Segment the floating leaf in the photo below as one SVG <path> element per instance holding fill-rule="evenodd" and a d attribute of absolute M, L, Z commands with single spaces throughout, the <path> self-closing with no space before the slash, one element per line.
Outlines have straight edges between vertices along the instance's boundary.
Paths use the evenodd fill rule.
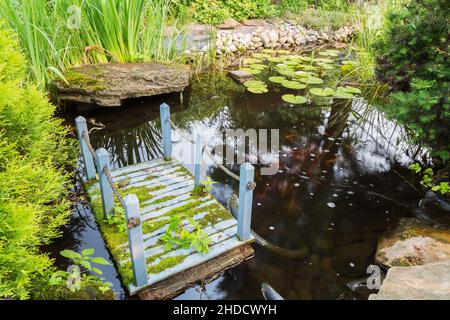
<path fill-rule="evenodd" d="M 267 68 L 267 66 L 263 64 L 261 64 L 255 63 L 257 64 L 253 64 L 249 65 L 250 68 L 258 70 L 262 70 Z"/>
<path fill-rule="evenodd" d="M 302 78 L 298 80 L 307 84 L 322 84 L 324 81 L 322 79 L 315 77 L 310 77 L 312 76 L 306 78 Z"/>
<path fill-rule="evenodd" d="M 282 100 L 288 103 L 293 104 L 303 104 L 307 102 L 307 100 L 305 97 L 291 94 L 287 94 L 282 96 Z"/>
<path fill-rule="evenodd" d="M 332 70 L 334 69 L 333 65 L 328 64 L 324 63 L 320 63 L 316 65 L 320 66 L 319 67 L 325 70 Z"/>
<path fill-rule="evenodd" d="M 286 78 L 282 76 L 271 76 L 273 77 L 269 77 L 269 81 L 274 82 L 272 83 L 277 83 L 279 84 L 286 80 Z"/>
<path fill-rule="evenodd" d="M 337 90 L 349 93 L 356 94 L 361 94 L 361 90 L 357 88 L 350 86 L 346 86 L 344 87 L 338 87 Z"/>
<path fill-rule="evenodd" d="M 286 68 L 280 68 L 282 69 L 277 69 L 277 72 L 281 75 L 288 76 L 292 76 L 294 75 L 294 71 L 290 69 Z"/>
<path fill-rule="evenodd" d="M 309 91 L 311 94 L 324 97 L 331 96 L 335 94 L 335 92 L 333 89 L 326 87 L 328 88 L 311 88 Z"/>
<path fill-rule="evenodd" d="M 353 94 L 338 90 L 336 90 L 334 96 L 335 98 L 342 99 L 350 99 L 354 98 L 354 96 Z"/>
<path fill-rule="evenodd" d="M 262 81 L 258 80 L 249 80 L 243 83 L 243 85 L 247 87 L 263 86 L 267 85 Z"/>
<path fill-rule="evenodd" d="M 255 64 L 263 62 L 259 59 L 252 58 L 248 58 L 244 60 L 244 64 L 248 65 L 249 64 Z"/>
<path fill-rule="evenodd" d="M 283 87 L 290 89 L 302 89 L 306 88 L 306 85 L 302 83 L 295 81 L 286 80 L 281 83 Z"/>
<path fill-rule="evenodd" d="M 248 87 L 247 90 L 252 93 L 259 94 L 263 93 L 267 93 L 268 91 L 267 87 L 263 86 L 260 86 L 256 87 Z"/>
<path fill-rule="evenodd" d="M 317 63 L 319 63 L 332 64 L 334 61 L 328 58 L 318 58 L 314 61 Z"/>
<path fill-rule="evenodd" d="M 261 53 L 254 53 L 253 56 L 254 58 L 261 59 L 265 59 L 269 57 L 269 55 Z"/>
<path fill-rule="evenodd" d="M 314 58 L 305 56 L 300 56 L 299 59 L 306 62 L 310 62 L 314 60 L 312 59 Z"/>
<path fill-rule="evenodd" d="M 247 72 L 254 75 L 262 73 L 261 72 L 261 71 L 256 69 L 248 68 L 242 68 L 239 70 Z"/>
<path fill-rule="evenodd" d="M 266 59 L 269 61 L 275 63 L 279 63 L 285 61 L 282 58 L 278 57 L 270 57 Z"/>

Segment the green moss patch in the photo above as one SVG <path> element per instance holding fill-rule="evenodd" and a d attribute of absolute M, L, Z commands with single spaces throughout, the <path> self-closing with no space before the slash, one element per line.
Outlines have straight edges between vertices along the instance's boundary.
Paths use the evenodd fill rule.
<path fill-rule="evenodd" d="M 83 73 L 77 72 L 73 70 L 67 70 L 64 74 L 64 76 L 71 87 L 75 86 L 88 91 L 100 91 L 107 90 L 103 83 L 103 81 Z"/>

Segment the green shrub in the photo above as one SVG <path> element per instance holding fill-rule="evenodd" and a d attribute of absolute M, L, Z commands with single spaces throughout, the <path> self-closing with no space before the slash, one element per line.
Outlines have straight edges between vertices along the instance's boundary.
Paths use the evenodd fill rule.
<path fill-rule="evenodd" d="M 393 91 L 389 97 L 389 103 L 382 107 L 390 117 L 394 118 L 414 131 L 417 142 L 426 144 L 432 148 L 433 154 L 445 160 L 450 158 L 450 106 L 448 97 L 450 86 L 450 66 L 448 52 L 450 41 L 450 30 L 448 26 L 448 19 L 450 12 L 447 0 L 422 0 L 420 1 L 411 1 L 404 6 L 392 12 L 388 17 L 387 29 L 385 35 L 376 45 L 376 49 L 379 56 L 376 70 L 378 78 L 383 82 L 388 83 Z"/>
<path fill-rule="evenodd" d="M 305 10 L 308 6 L 308 1 L 306 0 L 281 0 L 279 5 L 282 12 L 288 12 L 288 11 L 292 13 L 299 13 Z"/>
<path fill-rule="evenodd" d="M 275 6 L 271 4 L 271 0 L 201 0 L 185 0 L 175 4 L 186 8 L 185 10 L 178 10 L 187 12 L 190 17 L 194 20 L 201 23 L 216 25 L 222 23 L 228 18 L 233 18 L 239 21 L 252 18 L 263 18 L 273 16 L 277 14 L 277 10 Z"/>
<path fill-rule="evenodd" d="M 17 51 L 18 45 L 11 33 L 3 29 L 0 32 L 0 64 L 3 76 L 0 81 L 0 298 L 26 299 L 30 297 L 36 285 L 46 280 L 52 268 L 52 259 L 39 251 L 39 247 L 50 243 L 52 239 L 60 234 L 60 227 L 64 224 L 69 213 L 69 204 L 66 198 L 69 179 L 65 172 L 64 167 L 72 164 L 72 148 L 65 138 L 67 132 L 59 120 L 53 119 L 54 107 L 46 99 L 43 94 L 33 87 L 19 84 L 25 83 L 24 74 L 25 60 Z"/>

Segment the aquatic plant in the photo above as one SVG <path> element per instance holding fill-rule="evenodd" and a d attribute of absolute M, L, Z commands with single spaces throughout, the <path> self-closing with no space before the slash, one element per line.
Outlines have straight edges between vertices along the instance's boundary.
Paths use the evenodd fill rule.
<path fill-rule="evenodd" d="M 164 250 L 170 250 L 175 246 L 180 247 L 185 249 L 190 248 L 194 248 L 198 252 L 202 253 L 206 253 L 209 251 L 209 247 L 211 240 L 205 233 L 199 224 L 192 218 L 188 218 L 189 223 L 191 228 L 193 228 L 192 232 L 188 231 L 189 226 L 183 226 L 183 222 L 184 218 L 182 214 L 178 215 L 174 215 L 170 218 L 167 231 L 160 237 L 160 241 L 164 242 Z"/>
<path fill-rule="evenodd" d="M 329 49 L 322 51 L 313 52 L 309 55 L 290 55 L 282 50 L 275 50 L 269 49 L 259 53 L 255 53 L 252 58 L 247 58 L 245 62 L 252 62 L 245 70 L 258 70 L 257 78 L 262 79 L 267 78 L 270 82 L 274 84 L 290 90 L 300 90 L 307 89 L 305 92 L 318 97 L 329 97 L 339 99 L 351 99 L 363 92 L 360 89 L 355 87 L 346 85 L 338 86 L 339 79 L 346 70 L 335 61 L 341 52 L 335 49 Z M 244 84 L 249 92 L 260 94 L 267 93 L 269 90 L 267 84 L 262 80 L 248 80 Z M 309 98 L 302 95 L 286 94 L 282 96 L 282 100 L 291 104 L 305 104 Z M 327 104 L 333 100 L 329 99 L 326 103 L 323 99 L 319 102 Z M 351 64 L 351 60 L 347 60 L 345 65 Z M 324 84 L 324 88 L 318 86 Z M 320 100 L 314 99 L 315 103 Z M 259 72 L 262 70 L 266 71 L 263 73 Z"/>

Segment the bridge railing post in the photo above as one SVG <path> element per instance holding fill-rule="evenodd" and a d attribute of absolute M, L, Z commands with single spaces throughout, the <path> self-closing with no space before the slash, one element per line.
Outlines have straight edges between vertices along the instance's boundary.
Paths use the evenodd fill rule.
<path fill-rule="evenodd" d="M 115 206 L 114 201 L 113 190 L 111 186 L 108 181 L 104 168 L 110 169 L 109 162 L 109 155 L 107 151 L 103 148 L 96 150 L 97 165 L 97 169 L 99 176 L 99 182 L 102 200 L 103 211 L 106 218 L 109 214 L 114 214 L 114 208 Z"/>
<path fill-rule="evenodd" d="M 138 197 L 134 194 L 129 194 L 124 199 L 125 213 L 127 224 L 128 235 L 132 267 L 134 278 L 134 283 L 136 287 L 141 287 L 147 285 L 147 278 L 146 261 L 144 251 L 144 245 L 141 218 Z"/>
<path fill-rule="evenodd" d="M 201 168 L 203 156 L 203 138 L 202 134 L 198 133 L 197 133 L 195 137 L 195 143 L 194 168 L 195 185 L 197 186 L 201 186 L 200 175 L 201 177 Z"/>
<path fill-rule="evenodd" d="M 163 146 L 164 158 L 167 160 L 171 159 L 172 155 L 172 147 L 171 134 L 170 113 L 170 108 L 167 104 L 163 103 L 160 107 L 160 112 L 161 124 L 162 134 Z"/>
<path fill-rule="evenodd" d="M 238 217 L 238 236 L 241 241 L 245 241 L 250 239 L 250 235 L 252 212 L 253 195 L 253 191 L 255 186 L 254 179 L 255 168 L 249 163 L 245 163 L 240 166 L 240 175 L 239 194 Z"/>
<path fill-rule="evenodd" d="M 88 146 L 88 142 L 83 135 L 84 132 L 88 138 L 89 133 L 86 120 L 84 117 L 80 116 L 75 119 L 76 128 L 82 155 L 84 162 L 85 167 L 88 181 L 96 178 L 96 172 L 93 155 L 91 153 Z"/>

